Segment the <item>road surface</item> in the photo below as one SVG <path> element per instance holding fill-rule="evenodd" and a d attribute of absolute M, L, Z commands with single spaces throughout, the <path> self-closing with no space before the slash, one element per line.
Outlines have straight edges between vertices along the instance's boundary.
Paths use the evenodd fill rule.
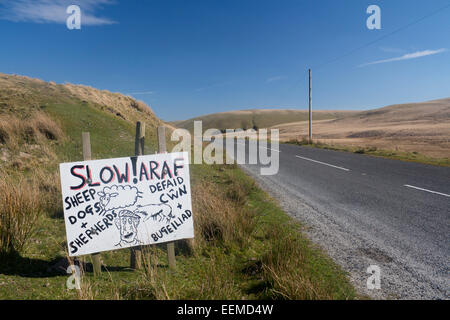
<path fill-rule="evenodd" d="M 351 280 L 361 293 L 377 298 L 404 299 L 449 299 L 450 225 L 450 168 L 433 166 L 374 157 L 358 154 L 281 144 L 278 151 L 263 149 L 270 153 L 277 152 L 280 158 L 279 172 L 272 176 L 260 176 L 260 165 L 241 165 L 245 170 L 255 177 L 259 184 L 280 203 L 287 213 L 301 221 L 307 228 L 307 235 L 349 273 Z M 381 273 L 381 290 L 367 290 L 367 268 L 372 265 L 380 266 Z M 246 150 L 247 158 L 249 150 L 247 142 Z"/>

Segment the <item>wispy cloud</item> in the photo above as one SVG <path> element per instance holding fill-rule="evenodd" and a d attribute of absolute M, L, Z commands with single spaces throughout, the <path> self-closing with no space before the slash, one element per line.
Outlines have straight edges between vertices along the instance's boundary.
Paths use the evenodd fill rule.
<path fill-rule="evenodd" d="M 108 18 L 99 16 L 97 15 L 97 11 L 102 9 L 106 5 L 110 5 L 116 3 L 112 0 L 80 0 L 76 1 L 70 0 L 18 0 L 12 1 L 8 0 L 0 4 L 0 19 L 16 22 L 49 23 L 66 23 L 68 15 L 66 12 L 67 7 L 73 4 L 79 5 L 82 13 L 81 18 L 82 25 L 86 26 L 94 26 L 114 24 L 116 22 Z"/>
<path fill-rule="evenodd" d="M 277 81 L 279 81 L 286 78 L 285 76 L 273 76 L 275 77 L 271 77 L 265 80 L 267 81 L 265 82 L 269 83 Z"/>
<path fill-rule="evenodd" d="M 428 50 L 420 51 L 403 55 L 403 56 L 393 58 L 371 62 L 360 65 L 358 66 L 361 67 L 383 63 L 387 63 L 397 61 L 410 60 L 433 55 L 445 52 L 448 49 L 439 49 L 437 50 Z"/>

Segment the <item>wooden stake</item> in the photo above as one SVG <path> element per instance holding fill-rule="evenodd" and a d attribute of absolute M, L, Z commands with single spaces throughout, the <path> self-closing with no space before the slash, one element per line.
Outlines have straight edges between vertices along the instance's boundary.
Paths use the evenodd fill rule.
<path fill-rule="evenodd" d="M 90 133 L 88 132 L 82 132 L 82 140 L 83 158 L 85 161 L 92 160 L 91 151 L 90 137 Z M 95 253 L 91 255 L 93 267 L 94 275 L 97 276 L 101 274 L 101 257 L 100 253 Z"/>
<path fill-rule="evenodd" d="M 158 142 L 158 153 L 165 153 L 167 152 L 165 135 L 165 127 L 163 126 L 159 126 L 157 130 Z M 173 270 L 176 268 L 176 264 L 175 251 L 174 242 L 168 242 L 167 245 L 167 249 L 169 268 Z"/>
<path fill-rule="evenodd" d="M 145 123 L 137 122 L 136 127 L 135 149 L 135 156 L 140 156 L 144 154 L 145 136 Z"/>
<path fill-rule="evenodd" d="M 145 134 L 145 123 L 137 122 L 136 125 L 135 149 L 135 156 L 140 156 L 144 154 Z M 143 247 L 139 246 L 131 248 L 130 255 L 130 269 L 142 269 L 142 248 Z"/>

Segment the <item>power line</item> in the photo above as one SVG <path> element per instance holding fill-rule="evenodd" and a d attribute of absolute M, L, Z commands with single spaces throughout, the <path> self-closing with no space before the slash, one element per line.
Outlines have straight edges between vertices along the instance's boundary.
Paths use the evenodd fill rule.
<path fill-rule="evenodd" d="M 374 44 L 391 36 L 392 35 L 404 30 L 424 20 L 441 12 L 450 7 L 450 3 L 420 18 L 387 34 L 376 39 L 366 44 L 359 47 L 353 49 L 345 54 L 344 54 L 326 62 L 318 66 L 315 66 L 313 69 L 317 70 L 327 65 L 346 57 L 358 51 Z"/>
<path fill-rule="evenodd" d="M 415 20 L 410 23 L 398 28 L 391 32 L 372 41 L 359 47 L 353 49 L 345 54 L 341 55 L 320 65 L 313 67 L 312 69 L 318 70 L 327 65 L 346 57 L 356 52 L 374 44 L 406 29 L 422 21 L 443 11 L 450 7 L 450 3 L 439 8 L 428 14 L 420 18 Z M 292 88 L 297 87 L 306 83 L 306 77 L 300 81 L 296 82 L 296 84 Z M 308 71 L 304 72 L 308 74 Z"/>

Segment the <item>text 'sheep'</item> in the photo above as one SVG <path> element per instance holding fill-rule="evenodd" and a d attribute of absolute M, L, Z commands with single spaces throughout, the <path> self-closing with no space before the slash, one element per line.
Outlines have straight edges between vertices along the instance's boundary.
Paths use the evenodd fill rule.
<path fill-rule="evenodd" d="M 70 256 L 75 256 L 128 247 L 158 243 L 194 237 L 189 170 L 188 154 L 186 152 L 113 159 L 98 160 L 60 164 L 61 181 L 68 246 Z"/>

